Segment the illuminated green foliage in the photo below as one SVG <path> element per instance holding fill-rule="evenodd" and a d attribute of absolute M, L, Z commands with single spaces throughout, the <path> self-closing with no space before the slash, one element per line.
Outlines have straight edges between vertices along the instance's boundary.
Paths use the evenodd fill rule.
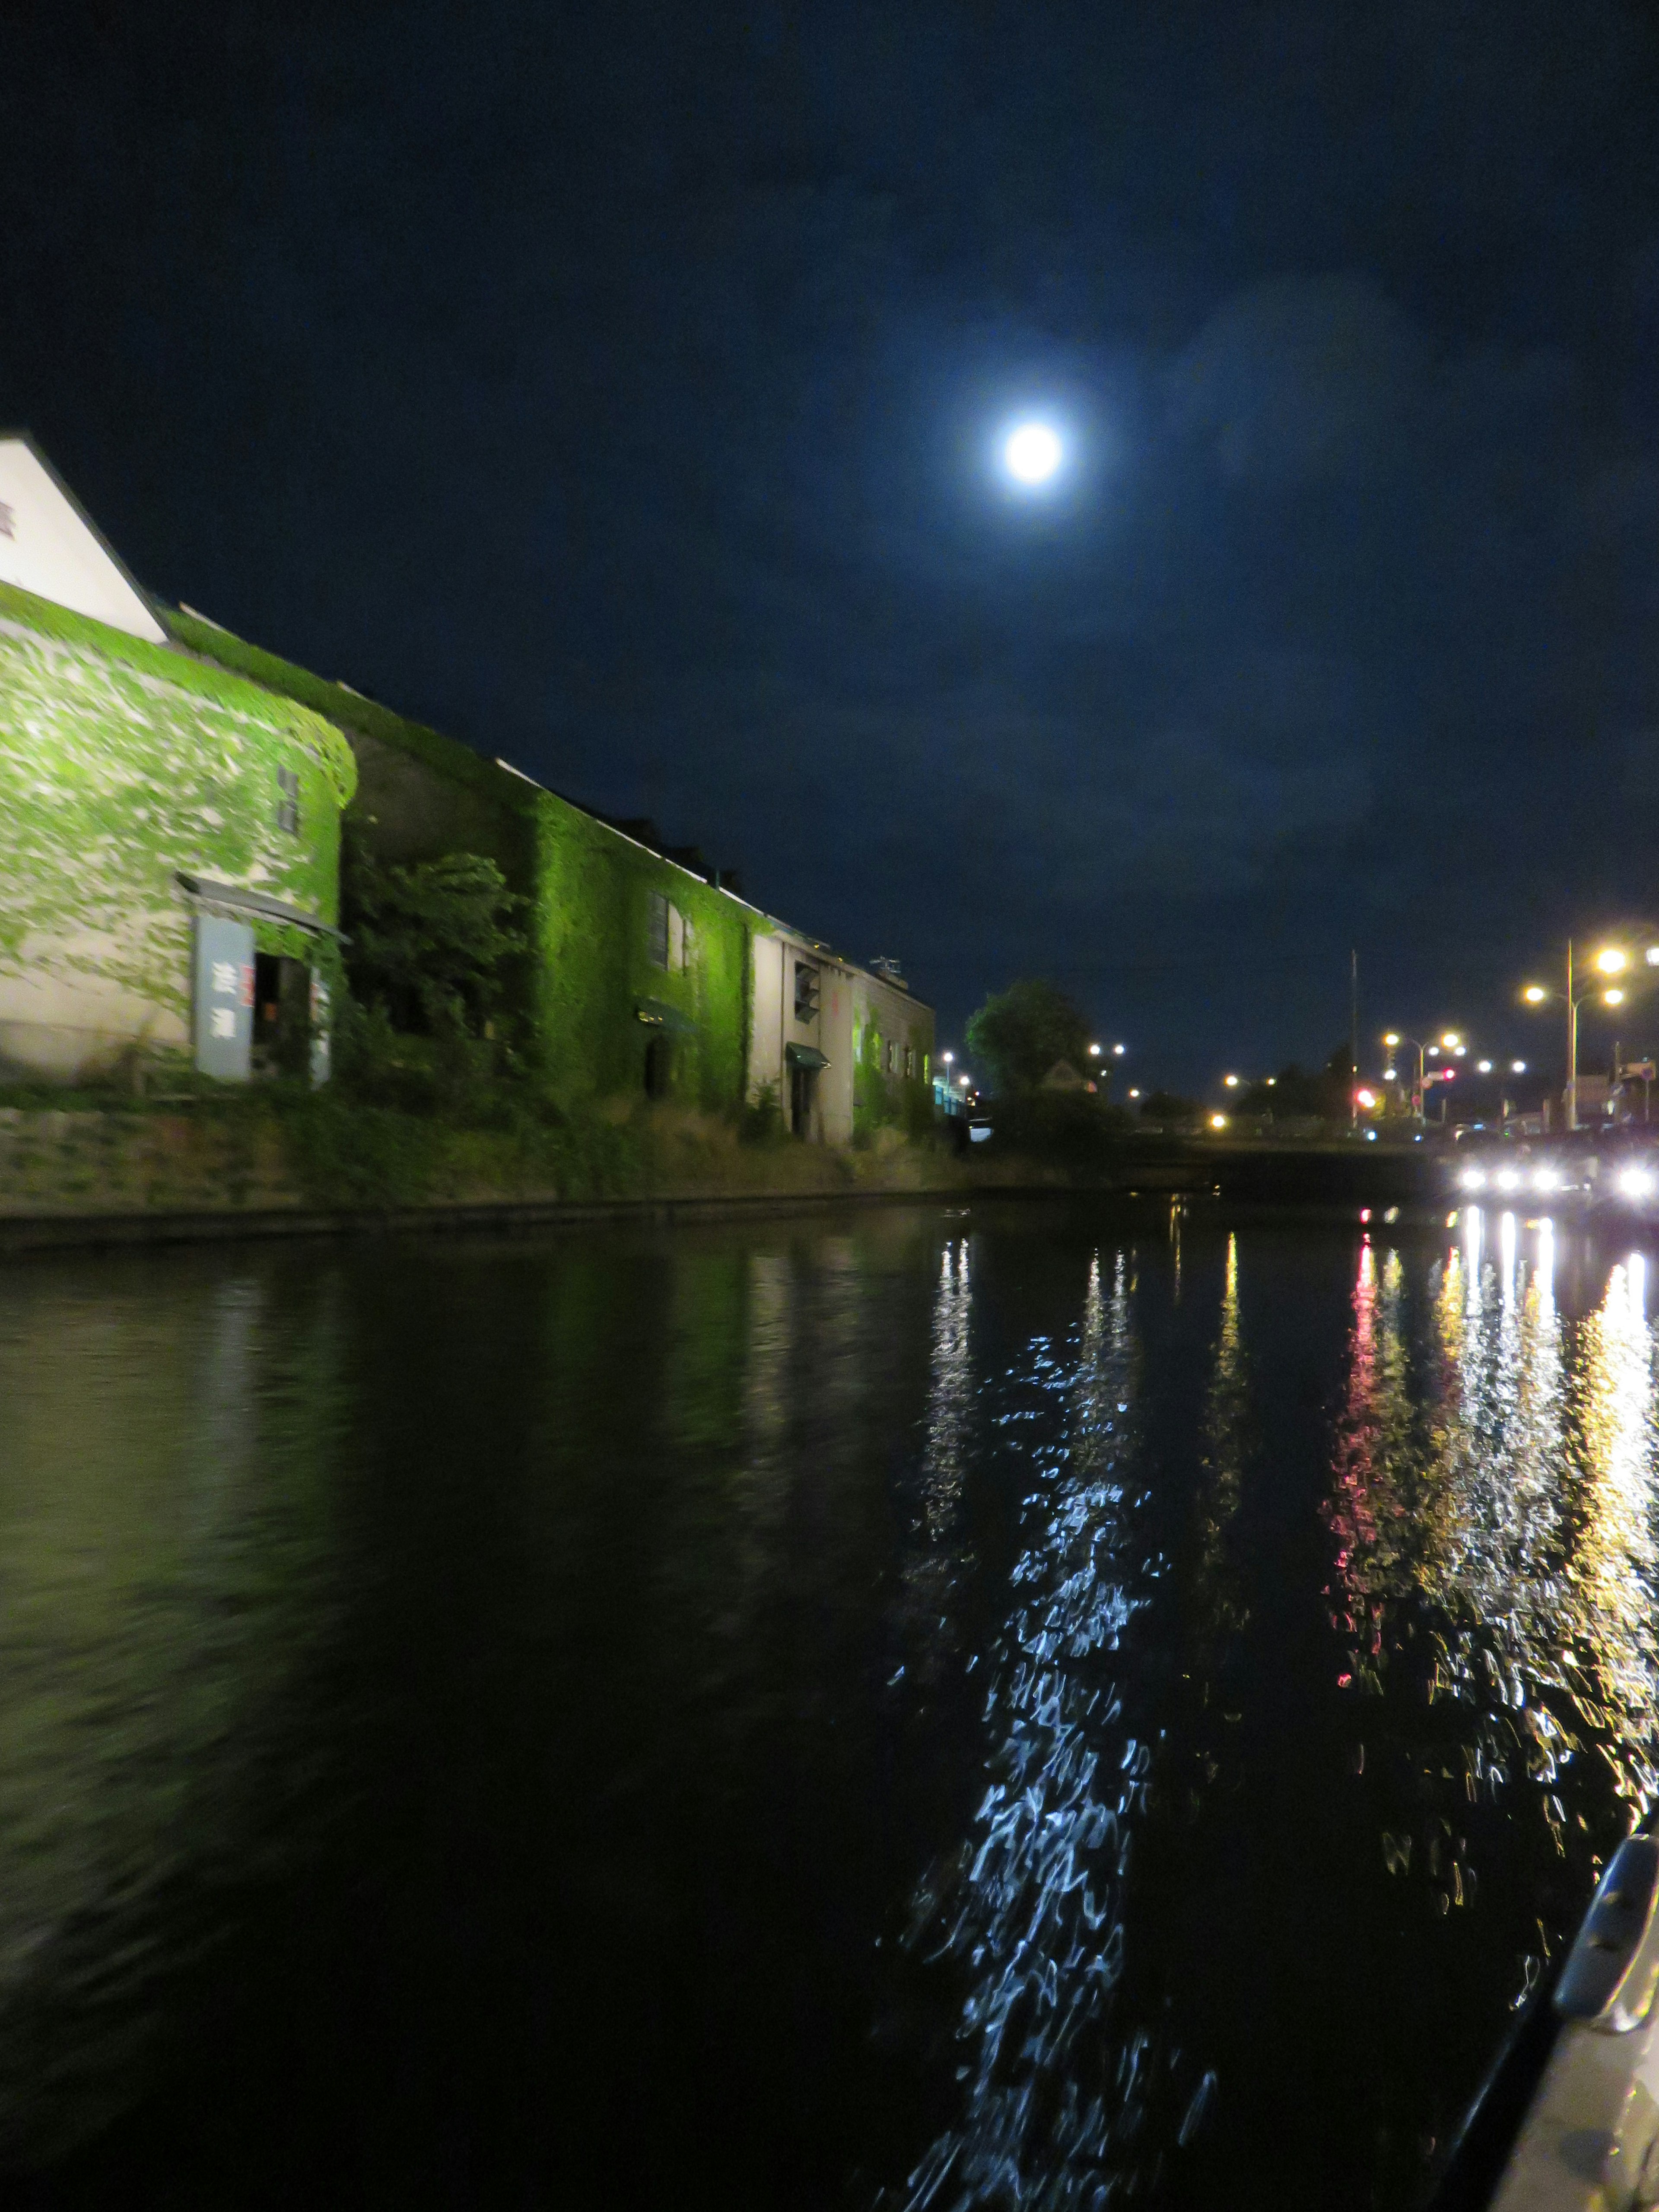
<path fill-rule="evenodd" d="M 340 809 L 355 787 L 356 767 L 343 738 L 313 713 L 220 671 L 0 585 L 0 819 L 5 833 L 0 884 L 0 969 L 115 988 L 183 1022 L 189 1005 L 191 911 L 176 880 L 179 870 L 239 883 L 332 922 L 337 914 Z M 254 925 L 260 948 L 316 958 L 316 939 L 284 924 Z M 279 768 L 297 777 L 299 834 L 278 827 Z"/>

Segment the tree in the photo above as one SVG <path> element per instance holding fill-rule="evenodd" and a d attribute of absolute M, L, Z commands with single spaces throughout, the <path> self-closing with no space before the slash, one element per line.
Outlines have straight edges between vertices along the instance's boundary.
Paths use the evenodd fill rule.
<path fill-rule="evenodd" d="M 1008 1096 L 1036 1089 L 1057 1060 L 1067 1060 L 1081 1073 L 1088 1073 L 1088 1029 L 1080 1010 L 1056 985 L 1041 979 L 1026 979 L 988 999 L 969 1020 L 966 1035 L 970 1051 L 988 1068 L 995 1091 Z"/>
<path fill-rule="evenodd" d="M 460 853 L 410 865 L 386 864 L 359 848 L 350 854 L 345 877 L 348 972 L 356 997 L 367 1007 L 380 1006 L 395 1028 L 434 1036 L 448 1034 L 482 1035 L 499 999 L 501 965 L 525 951 L 524 938 L 514 918 L 523 902 L 510 892 L 496 863 L 484 856 Z"/>

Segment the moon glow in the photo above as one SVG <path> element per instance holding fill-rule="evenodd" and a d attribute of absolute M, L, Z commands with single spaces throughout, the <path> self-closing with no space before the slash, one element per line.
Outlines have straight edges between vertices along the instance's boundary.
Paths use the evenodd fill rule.
<path fill-rule="evenodd" d="M 1015 482 L 1033 488 L 1051 481 L 1061 465 L 1063 451 L 1059 435 L 1049 424 L 1038 421 L 1026 421 L 1017 425 L 1008 434 L 1003 450 L 1005 465 Z"/>

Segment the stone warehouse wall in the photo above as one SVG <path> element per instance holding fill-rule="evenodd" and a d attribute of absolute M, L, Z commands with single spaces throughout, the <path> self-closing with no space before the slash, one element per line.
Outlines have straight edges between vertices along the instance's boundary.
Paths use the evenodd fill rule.
<path fill-rule="evenodd" d="M 644 1094 L 647 1053 L 659 1033 L 640 1019 L 641 1006 L 672 1009 L 684 1026 L 666 1040 L 666 1096 L 706 1112 L 735 1111 L 743 1099 L 747 1060 L 751 931 L 759 919 L 741 902 L 615 832 L 550 793 L 540 793 L 534 900 L 538 1027 L 548 1083 L 555 1096 L 571 1105 L 593 1096 L 632 1097 Z M 651 895 L 665 898 L 691 930 L 691 949 L 684 963 L 665 969 L 651 961 Z"/>
<path fill-rule="evenodd" d="M 748 1041 L 750 932 L 769 927 L 750 908 L 548 790 L 453 739 L 180 611 L 167 613 L 168 629 L 184 645 L 320 713 L 346 733 L 357 758 L 360 781 L 349 827 L 383 860 L 408 863 L 464 851 L 495 860 L 512 889 L 527 902 L 531 958 L 508 981 L 532 1060 L 555 1098 L 574 1107 L 595 1097 L 631 1101 L 645 1096 L 647 1051 L 661 1039 L 666 1099 L 703 1112 L 733 1112 L 743 1100 Z M 692 925 L 694 952 L 685 963 L 665 969 L 652 963 L 649 900 L 654 891 Z M 668 1011 L 659 1026 L 640 1019 L 642 1001 Z"/>
<path fill-rule="evenodd" d="M 176 879 L 180 870 L 258 891 L 331 924 L 337 918 L 340 812 L 356 787 L 356 766 L 343 738 L 318 715 L 170 647 L 155 646 L 0 586 L 0 1070 L 70 1076 L 99 1073 L 125 1055 L 185 1056 L 190 1047 L 191 909 Z M 260 948 L 315 957 L 315 941 L 278 922 L 254 925 Z M 279 826 L 277 769 L 298 777 L 299 834 Z"/>

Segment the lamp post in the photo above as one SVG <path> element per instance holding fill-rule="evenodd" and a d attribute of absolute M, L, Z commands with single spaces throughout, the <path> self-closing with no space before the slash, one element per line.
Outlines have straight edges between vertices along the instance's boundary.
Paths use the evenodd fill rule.
<path fill-rule="evenodd" d="M 1525 1002 L 1536 1006 L 1558 995 L 1564 1001 L 1566 1026 L 1566 1066 L 1564 1100 L 1565 1127 L 1569 1132 L 1577 1129 L 1577 1053 L 1578 1008 L 1598 993 L 1605 1004 L 1616 1006 L 1623 1003 L 1628 993 L 1614 981 L 1632 966 L 1632 955 L 1620 945 L 1604 945 L 1594 956 L 1583 981 L 1575 969 L 1572 939 L 1568 939 L 1565 950 L 1565 989 L 1558 994 L 1539 984 L 1528 985 L 1522 994 Z M 1643 957 L 1648 969 L 1659 969 L 1659 943 L 1647 945 Z"/>
<path fill-rule="evenodd" d="M 1467 1055 L 1467 1046 L 1459 1032 L 1449 1030 L 1443 1032 L 1438 1042 L 1427 1045 L 1417 1039 L 1396 1031 L 1385 1032 L 1382 1041 L 1391 1052 L 1402 1044 L 1411 1047 L 1417 1054 L 1417 1073 L 1413 1091 L 1413 1111 L 1415 1118 L 1425 1121 L 1425 1094 L 1428 1080 L 1425 1069 L 1425 1056 L 1438 1057 L 1443 1051 L 1460 1060 Z"/>

